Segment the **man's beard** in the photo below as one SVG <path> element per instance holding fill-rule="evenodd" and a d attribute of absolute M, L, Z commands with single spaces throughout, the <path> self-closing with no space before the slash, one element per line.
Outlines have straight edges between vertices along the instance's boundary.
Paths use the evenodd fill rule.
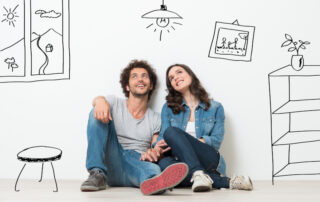
<path fill-rule="evenodd" d="M 148 95 L 150 91 L 150 89 L 148 89 L 143 93 L 139 93 L 133 90 L 129 87 L 130 91 L 133 96 L 137 98 L 141 98 Z"/>
<path fill-rule="evenodd" d="M 141 93 L 131 92 L 134 97 L 141 98 L 149 94 L 149 90 L 144 93 Z"/>

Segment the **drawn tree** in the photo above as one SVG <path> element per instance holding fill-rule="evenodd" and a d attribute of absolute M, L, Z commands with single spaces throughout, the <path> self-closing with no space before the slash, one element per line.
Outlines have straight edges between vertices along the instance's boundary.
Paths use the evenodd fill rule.
<path fill-rule="evenodd" d="M 248 41 L 248 33 L 240 33 L 238 34 L 240 38 L 245 40 L 245 44 L 244 45 L 243 50 L 246 50 L 247 49 Z"/>
<path fill-rule="evenodd" d="M 15 63 L 15 59 L 16 58 L 13 57 L 5 59 L 5 61 L 4 62 L 8 64 L 8 69 L 10 69 L 10 67 L 13 73 L 14 69 L 20 67 Z"/>

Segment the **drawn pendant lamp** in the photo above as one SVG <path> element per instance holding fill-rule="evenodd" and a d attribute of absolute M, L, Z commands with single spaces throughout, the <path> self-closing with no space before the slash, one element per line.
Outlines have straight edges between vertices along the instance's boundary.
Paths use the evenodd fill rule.
<path fill-rule="evenodd" d="M 167 7 L 164 3 L 164 0 L 162 0 L 162 4 L 159 9 L 148 12 L 143 15 L 142 14 L 142 18 L 151 19 L 156 20 L 152 23 L 150 24 L 145 28 L 149 29 L 154 28 L 154 32 L 158 31 L 159 29 L 160 33 L 159 39 L 160 41 L 162 40 L 162 36 L 164 31 L 167 31 L 167 33 L 170 33 L 170 30 L 175 30 L 174 24 L 175 25 L 182 25 L 181 23 L 173 21 L 175 20 L 173 19 L 182 19 L 182 17 L 178 14 L 175 12 L 168 10 L 167 11 Z"/>

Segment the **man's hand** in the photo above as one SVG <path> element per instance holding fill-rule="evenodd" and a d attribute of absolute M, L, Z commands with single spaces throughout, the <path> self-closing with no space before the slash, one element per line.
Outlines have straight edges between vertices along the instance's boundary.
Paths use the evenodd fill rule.
<path fill-rule="evenodd" d="M 110 109 L 110 105 L 104 97 L 100 96 L 98 97 L 96 97 L 93 102 L 94 110 L 94 115 L 97 120 L 99 120 L 104 123 L 107 123 L 112 120 Z"/>

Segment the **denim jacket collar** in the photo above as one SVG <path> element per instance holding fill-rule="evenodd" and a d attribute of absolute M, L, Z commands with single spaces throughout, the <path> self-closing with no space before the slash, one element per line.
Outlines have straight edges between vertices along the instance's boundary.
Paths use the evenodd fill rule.
<path fill-rule="evenodd" d="M 203 108 L 204 110 L 205 108 L 206 107 L 204 103 L 200 101 L 198 105 L 198 106 Z M 184 98 L 183 97 L 182 106 L 186 107 L 184 106 L 188 106 L 187 105 Z"/>

